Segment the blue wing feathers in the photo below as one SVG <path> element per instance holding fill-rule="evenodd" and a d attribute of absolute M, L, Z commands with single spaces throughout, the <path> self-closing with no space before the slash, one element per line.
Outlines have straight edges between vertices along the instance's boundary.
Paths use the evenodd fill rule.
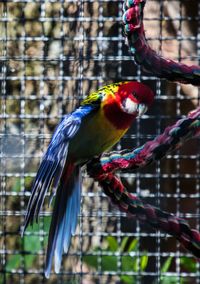
<path fill-rule="evenodd" d="M 52 162 L 52 166 L 49 168 L 49 172 L 46 177 L 45 181 L 42 186 L 38 195 L 36 204 L 34 214 L 37 218 L 36 220 L 38 220 L 38 217 L 41 210 L 41 208 L 44 202 L 44 200 L 46 193 L 52 182 L 53 177 L 58 166 L 59 165 L 54 165 Z"/>
<path fill-rule="evenodd" d="M 78 116 L 72 114 L 64 117 L 64 118 L 57 127 L 49 145 L 46 153 L 43 158 L 37 174 L 33 185 L 30 199 L 27 207 L 27 211 L 23 228 L 22 235 L 29 223 L 33 223 L 34 218 L 38 219 L 38 216 L 44 201 L 45 196 L 53 180 L 53 186 L 54 196 L 60 180 L 64 168 L 67 157 L 68 151 L 68 146 L 70 139 L 78 130 L 80 126 L 81 120 Z"/>
<path fill-rule="evenodd" d="M 80 209 L 81 188 L 80 177 L 80 171 L 78 167 L 67 181 L 67 184 L 63 176 L 67 176 L 65 170 L 66 168 L 67 159 L 70 140 L 76 134 L 80 127 L 83 118 L 85 117 L 98 107 L 96 105 L 85 105 L 80 107 L 71 114 L 65 116 L 57 127 L 54 133 L 47 150 L 43 158 L 34 182 L 31 193 L 31 196 L 28 203 L 24 225 L 22 232 L 22 236 L 29 223 L 32 224 L 35 218 L 38 222 L 38 217 L 42 207 L 47 192 L 51 187 L 51 200 L 56 194 L 55 205 L 53 212 L 51 226 L 49 235 L 45 275 L 48 277 L 50 274 L 53 255 L 55 254 L 55 270 L 58 271 L 60 267 L 63 248 L 66 253 L 68 251 L 71 235 L 74 235 L 77 223 L 77 220 Z"/>
<path fill-rule="evenodd" d="M 75 111 L 71 114 L 65 116 L 57 127 L 54 133 L 45 155 L 44 155 L 33 185 L 30 199 L 27 208 L 24 226 L 22 232 L 22 236 L 29 223 L 33 223 L 34 218 L 38 218 L 39 213 L 43 204 L 46 193 L 51 185 L 52 183 L 52 195 L 51 200 L 56 193 L 64 167 L 66 162 L 68 151 L 68 147 L 70 140 L 76 133 L 79 129 L 82 119 L 86 116 L 93 110 L 94 110 L 94 106 L 82 106 Z"/>

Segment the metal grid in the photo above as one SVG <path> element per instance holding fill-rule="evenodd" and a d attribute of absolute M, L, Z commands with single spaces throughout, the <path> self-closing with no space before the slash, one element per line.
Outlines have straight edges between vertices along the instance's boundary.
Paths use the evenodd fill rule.
<path fill-rule="evenodd" d="M 74 108 L 81 98 L 100 86 L 114 81 L 131 80 L 143 81 L 151 87 L 157 95 L 155 104 L 145 117 L 136 123 L 128 133 L 116 147 L 121 148 L 137 146 L 154 137 L 166 126 L 196 106 L 199 101 L 198 89 L 191 86 L 184 86 L 159 80 L 147 74 L 135 65 L 124 43 L 123 30 L 121 23 L 122 11 L 122 1 L 95 0 L 67 1 L 42 1 L 17 0 L 0 2 L 0 58 L 1 62 L 0 133 L 0 218 L 0 248 L 1 258 L 0 283 L 86 283 L 186 283 L 200 283 L 199 264 L 195 262 L 189 254 L 183 250 L 174 239 L 138 223 L 116 210 L 93 181 L 84 175 L 82 207 L 77 235 L 73 238 L 69 254 L 63 258 L 62 272 L 58 275 L 52 274 L 50 280 L 45 280 L 43 273 L 47 235 L 51 209 L 45 206 L 39 225 L 28 229 L 25 237 L 21 240 L 20 231 L 32 181 L 36 173 L 39 162 L 55 126 L 63 115 Z M 199 141 L 195 140 L 187 143 L 182 149 L 158 163 L 135 173 L 121 174 L 122 179 L 132 191 L 145 198 L 150 203 L 183 217 L 193 216 L 189 219 L 192 226 L 199 229 L 200 188 L 199 173 L 200 175 Z M 198 64 L 200 48 L 200 5 L 197 0 L 189 0 L 163 1 L 149 0 L 146 8 L 145 23 L 148 40 L 154 48 L 176 60 Z"/>

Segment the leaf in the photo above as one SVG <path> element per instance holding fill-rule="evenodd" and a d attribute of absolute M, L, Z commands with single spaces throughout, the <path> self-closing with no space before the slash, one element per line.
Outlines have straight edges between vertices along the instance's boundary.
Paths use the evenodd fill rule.
<path fill-rule="evenodd" d="M 135 257 L 133 261 L 133 270 L 134 272 L 138 272 L 139 270 L 139 261 L 138 257 Z"/>
<path fill-rule="evenodd" d="M 6 269 L 7 271 L 11 271 L 11 270 L 19 268 L 21 261 L 21 256 L 20 254 L 16 254 L 14 255 L 10 255 L 8 258 L 6 265 Z"/>
<path fill-rule="evenodd" d="M 129 246 L 128 251 L 128 252 L 135 251 L 138 249 L 138 240 L 136 239 L 134 239 Z"/>
<path fill-rule="evenodd" d="M 37 253 L 40 249 L 41 251 L 41 243 L 39 237 L 34 235 L 35 236 L 28 235 L 30 236 L 24 236 L 24 250 L 32 254 L 26 254 L 24 257 L 25 265 L 26 269 L 31 268 L 33 264 L 33 262 L 37 259 L 38 255 L 37 254 L 33 255 L 32 253 Z"/>
<path fill-rule="evenodd" d="M 188 271 L 192 273 L 196 273 L 197 271 L 197 267 L 196 263 L 197 264 L 193 259 L 186 257 L 181 257 L 180 262 L 183 267 Z"/>
<path fill-rule="evenodd" d="M 101 271 L 104 272 L 114 271 L 118 271 L 117 256 L 102 255 L 101 258 L 101 262 L 99 262 L 99 256 L 97 255 L 89 255 L 87 256 L 83 256 L 83 260 L 88 266 L 92 267 L 96 270 L 100 269 L 99 268 L 99 265 L 101 265 Z M 138 272 L 139 270 L 143 271 L 146 269 L 148 262 L 148 255 L 144 255 L 140 258 L 136 257 L 133 257 L 129 255 L 123 256 L 122 254 L 121 259 L 121 271 L 125 272 L 130 271 Z M 97 247 L 93 249 L 93 252 L 104 252 L 104 255 L 108 250 L 114 252 L 115 252 L 119 249 L 117 241 L 115 237 L 110 236 L 106 238 L 108 245 L 107 249 L 102 249 Z M 119 277 L 121 281 L 126 284 L 134 284 L 135 282 L 135 276 L 129 275 L 123 275 Z M 138 249 L 138 239 L 133 239 L 128 248 L 129 253 L 134 252 Z M 125 248 L 127 244 L 129 239 L 128 237 L 124 237 L 121 244 L 120 249 L 121 252 L 125 251 Z"/>
<path fill-rule="evenodd" d="M 169 269 L 172 261 L 172 257 L 171 256 L 167 258 L 163 265 L 161 269 L 161 273 L 165 273 L 168 272 Z"/>
<path fill-rule="evenodd" d="M 115 238 L 112 236 L 108 236 L 106 239 L 108 243 L 108 248 L 109 250 L 114 252 L 118 250 L 118 244 L 116 238 Z"/>
<path fill-rule="evenodd" d="M 142 257 L 141 255 L 140 266 L 141 271 L 144 271 L 146 269 L 148 262 L 148 255 L 143 255 Z"/>
<path fill-rule="evenodd" d="M 175 276 L 169 276 L 161 275 L 161 284 L 175 284 L 179 282 L 180 279 L 180 283 L 185 283 L 185 280 L 183 278 L 179 279 L 179 277 Z M 173 258 L 171 256 L 167 258 L 163 265 L 161 269 L 161 272 L 162 274 L 168 272 L 171 265 L 172 261 Z"/>
<path fill-rule="evenodd" d="M 48 216 L 44 217 L 43 221 L 44 219 L 44 232 L 47 233 L 49 232 L 50 224 L 51 220 L 51 216 Z"/>
<path fill-rule="evenodd" d="M 122 240 L 120 248 L 120 251 L 123 252 L 125 251 L 125 248 L 129 239 L 129 237 L 124 237 Z"/>
<path fill-rule="evenodd" d="M 117 257 L 113 256 L 101 256 L 101 269 L 103 272 L 108 271 L 117 271 Z M 87 256 L 83 256 L 83 260 L 87 265 L 96 269 L 97 271 L 98 269 L 98 265 L 99 267 L 100 263 L 98 263 L 98 256 L 96 255 L 89 255 Z"/>
<path fill-rule="evenodd" d="M 43 229 L 45 233 L 48 233 L 49 231 L 50 224 L 51 220 L 51 216 L 45 216 L 44 218 L 43 216 L 43 221 L 44 229 Z M 35 222 L 34 221 L 33 225 L 29 225 L 26 230 L 26 232 L 33 233 L 31 232 L 36 233 L 34 232 L 39 231 L 39 224 Z M 41 221 L 42 223 L 42 218 Z"/>
<path fill-rule="evenodd" d="M 34 262 L 37 257 L 37 255 L 25 255 L 24 258 L 25 265 L 26 269 L 28 269 L 32 267 Z"/>
<path fill-rule="evenodd" d="M 175 284 L 179 283 L 182 284 L 186 282 L 182 282 L 183 278 L 179 279 L 179 277 L 175 276 L 161 276 L 161 279 L 160 284 Z"/>
<path fill-rule="evenodd" d="M 88 256 L 83 256 L 83 260 L 87 265 L 96 269 L 97 271 L 98 267 L 98 256 L 94 255 L 96 256 L 92 255 L 86 255 Z"/>
<path fill-rule="evenodd" d="M 122 267 L 122 271 L 132 271 L 132 269 L 134 262 L 134 258 L 130 256 L 123 256 L 121 257 Z"/>
<path fill-rule="evenodd" d="M 120 278 L 121 281 L 125 284 L 132 284 L 137 283 L 135 281 L 135 279 L 136 281 L 135 276 L 126 275 L 122 275 Z"/>
<path fill-rule="evenodd" d="M 30 251 L 28 252 L 34 253 L 38 252 L 41 248 L 41 243 L 39 237 L 40 236 L 32 236 L 28 235 L 30 236 L 24 236 L 24 247 L 25 251 Z"/>
<path fill-rule="evenodd" d="M 35 223 L 32 224 L 34 225 L 28 225 L 28 228 L 27 226 L 26 232 L 30 233 L 34 233 L 39 231 L 39 224 Z"/>
<path fill-rule="evenodd" d="M 102 256 L 102 260 L 101 263 L 102 267 L 102 271 L 116 271 L 118 270 L 117 263 L 117 257 L 115 256 Z"/>
<path fill-rule="evenodd" d="M 148 256 L 146 255 L 141 256 L 143 257 L 137 258 L 139 257 L 123 256 L 122 259 L 122 271 L 128 271 L 135 270 L 133 271 L 138 272 L 140 267 L 141 272 L 142 270 L 143 272 L 146 268 L 148 263 Z"/>

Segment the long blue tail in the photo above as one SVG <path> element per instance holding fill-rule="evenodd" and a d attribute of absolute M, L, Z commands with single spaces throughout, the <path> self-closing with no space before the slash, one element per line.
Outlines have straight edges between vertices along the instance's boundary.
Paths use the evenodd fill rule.
<path fill-rule="evenodd" d="M 67 171 L 67 175 L 65 179 L 61 179 L 61 181 L 57 191 L 55 201 L 51 223 L 48 241 L 47 254 L 46 261 L 45 276 L 49 279 L 52 264 L 53 256 L 55 256 L 55 272 L 58 273 L 60 269 L 62 257 L 63 249 L 65 253 L 67 253 L 70 243 L 71 236 L 74 235 L 77 223 L 78 215 L 80 211 L 81 185 L 81 180 L 80 167 L 71 168 L 71 165 L 69 165 Z"/>

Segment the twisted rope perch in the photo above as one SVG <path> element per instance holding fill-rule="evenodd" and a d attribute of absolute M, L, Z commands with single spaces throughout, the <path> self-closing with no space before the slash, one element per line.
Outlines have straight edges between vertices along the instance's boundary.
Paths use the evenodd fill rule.
<path fill-rule="evenodd" d="M 128 192 L 127 190 L 121 182 L 112 172 L 121 169 L 123 170 L 128 168 L 133 170 L 147 165 L 156 160 L 160 159 L 173 150 L 178 148 L 186 141 L 194 137 L 200 136 L 200 107 L 189 113 L 187 117 L 179 120 L 173 125 L 166 128 L 162 134 L 158 136 L 153 140 L 146 143 L 143 146 L 131 151 L 126 150 L 118 152 L 111 152 L 103 155 L 99 160 L 95 159 L 88 163 L 88 172 L 100 185 L 103 189 L 106 195 L 108 195 L 113 203 L 122 211 L 124 211 L 130 215 L 136 216 L 139 220 L 148 224 L 154 228 L 159 229 L 173 236 L 188 250 L 196 257 L 200 258 L 200 233 L 196 230 L 191 229 L 189 225 L 185 220 L 163 211 L 144 202 L 136 196 Z"/>
<path fill-rule="evenodd" d="M 128 192 L 119 179 L 111 173 L 106 176 L 101 176 L 101 178 L 95 180 L 98 180 L 100 185 L 103 189 L 106 195 L 110 197 L 111 200 L 120 210 L 137 217 L 140 221 L 147 224 L 156 229 L 159 229 L 173 236 L 189 251 L 198 258 L 200 258 L 200 234 L 197 230 L 191 229 L 188 223 L 183 219 L 179 218 L 150 205 L 145 203 L 141 199 L 134 195 Z"/>
<path fill-rule="evenodd" d="M 200 135 L 200 108 L 188 114 L 187 117 L 178 121 L 173 125 L 166 128 L 164 132 L 153 140 L 146 143 L 143 146 L 131 151 L 125 150 L 118 152 L 112 152 L 104 155 L 99 159 L 92 160 L 88 165 L 89 174 L 97 181 L 111 200 L 120 210 L 132 215 L 137 216 L 139 220 L 148 224 L 154 228 L 159 229 L 173 236 L 188 250 L 196 257 L 200 259 L 200 234 L 197 230 L 191 229 L 189 225 L 185 220 L 163 211 L 144 202 L 136 196 L 128 192 L 122 183 L 113 173 L 116 170 L 132 169 L 133 170 L 147 165 L 156 160 L 160 159 L 173 150 L 180 147 L 186 140 Z M 145 38 L 143 22 L 143 11 L 146 1 L 144 0 L 127 0 L 124 5 L 125 13 L 123 17 L 128 44 L 134 56 L 136 62 L 144 67 L 148 71 L 154 74 L 158 77 L 187 84 L 200 85 L 200 67 L 196 66 L 187 66 L 162 57 L 150 48 Z"/>
<path fill-rule="evenodd" d="M 143 10 L 147 0 L 128 0 L 124 2 L 124 11 L 123 20 L 125 27 L 124 29 L 127 42 L 131 52 L 134 56 L 136 63 L 140 65 L 147 71 L 157 76 L 157 77 L 166 79 L 170 81 L 174 81 L 186 84 L 191 84 L 195 85 L 200 86 L 200 67 L 195 65 L 191 66 L 188 66 L 184 64 L 178 63 L 172 60 L 164 58 L 156 53 L 155 51 L 150 48 L 147 41 L 145 37 L 143 21 Z"/>

